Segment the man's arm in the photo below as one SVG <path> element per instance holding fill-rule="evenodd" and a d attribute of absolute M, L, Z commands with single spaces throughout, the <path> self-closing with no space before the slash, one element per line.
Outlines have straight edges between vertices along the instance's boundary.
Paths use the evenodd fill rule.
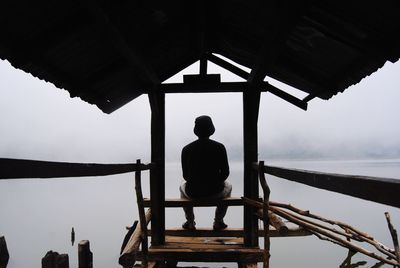
<path fill-rule="evenodd" d="M 184 179 L 187 181 L 188 175 L 188 170 L 187 157 L 187 153 L 185 149 L 185 148 L 182 149 L 181 158 L 182 174 Z"/>
<path fill-rule="evenodd" d="M 224 145 L 221 144 L 221 157 L 220 161 L 221 165 L 221 178 L 224 182 L 227 179 L 230 173 L 228 161 L 227 154 L 226 150 Z"/>

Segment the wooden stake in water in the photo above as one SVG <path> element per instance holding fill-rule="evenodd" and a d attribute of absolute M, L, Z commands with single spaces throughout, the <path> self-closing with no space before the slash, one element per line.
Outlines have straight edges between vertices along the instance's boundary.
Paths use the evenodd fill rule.
<path fill-rule="evenodd" d="M 5 238 L 4 236 L 0 236 L 0 268 L 6 268 L 7 265 L 9 260 L 9 254 Z"/>
<path fill-rule="evenodd" d="M 78 258 L 79 268 L 93 268 L 93 255 L 91 251 L 90 250 L 90 244 L 88 240 L 83 240 L 79 242 L 78 247 Z"/>
<path fill-rule="evenodd" d="M 72 227 L 71 234 L 71 241 L 72 247 L 74 245 L 75 239 L 75 234 L 74 227 Z"/>

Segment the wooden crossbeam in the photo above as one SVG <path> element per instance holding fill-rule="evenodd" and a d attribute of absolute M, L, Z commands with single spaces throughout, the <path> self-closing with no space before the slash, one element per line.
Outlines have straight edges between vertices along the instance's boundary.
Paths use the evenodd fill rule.
<path fill-rule="evenodd" d="M 245 92 L 248 86 L 247 82 L 222 82 L 220 83 L 207 84 L 197 83 L 190 84 L 180 83 L 168 83 L 160 85 L 160 90 L 165 93 L 169 94 L 182 93 L 226 93 Z M 307 111 L 307 102 L 300 99 L 272 85 L 267 82 L 261 82 L 257 88 L 262 92 L 269 92 L 302 109 Z"/>
<path fill-rule="evenodd" d="M 196 230 L 188 230 L 179 228 L 177 229 L 166 229 L 166 235 L 169 236 L 194 237 L 243 237 L 244 233 L 243 228 L 228 228 L 223 230 L 217 231 L 210 228 L 196 228 Z M 308 236 L 312 235 L 310 232 L 302 228 L 294 227 L 296 228 L 290 228 L 284 233 L 280 232 L 274 228 L 272 226 L 269 231 L 269 237 L 291 237 L 304 236 Z M 264 232 L 262 229 L 258 231 L 258 237 L 264 237 Z"/>
<path fill-rule="evenodd" d="M 235 198 L 229 197 L 231 198 L 217 199 L 213 200 L 213 199 L 194 200 L 182 199 L 166 199 L 164 203 L 165 208 L 166 207 L 183 207 L 187 206 L 200 207 L 209 207 L 219 205 L 238 206 L 242 206 L 244 203 L 242 199 L 240 198 Z M 150 207 L 151 205 L 151 200 L 145 197 L 144 202 L 144 206 L 146 207 Z"/>

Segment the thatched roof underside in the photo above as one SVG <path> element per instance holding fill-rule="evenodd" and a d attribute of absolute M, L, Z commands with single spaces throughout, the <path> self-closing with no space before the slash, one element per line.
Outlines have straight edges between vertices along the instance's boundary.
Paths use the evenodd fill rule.
<path fill-rule="evenodd" d="M 255 84 L 269 76 L 310 94 L 304 101 L 317 97 L 328 99 L 374 72 L 387 61 L 396 62 L 400 56 L 400 5 L 398 1 L 316 1 L 266 1 L 228 0 L 210 1 L 206 0 L 190 1 L 181 0 L 171 1 L 93 1 L 1 1 L 0 6 L 0 58 L 8 60 L 12 65 L 69 91 L 72 96 L 77 96 L 109 113 L 144 93 L 154 89 L 162 82 L 196 61 L 220 55 L 251 69 L 247 82 Z"/>

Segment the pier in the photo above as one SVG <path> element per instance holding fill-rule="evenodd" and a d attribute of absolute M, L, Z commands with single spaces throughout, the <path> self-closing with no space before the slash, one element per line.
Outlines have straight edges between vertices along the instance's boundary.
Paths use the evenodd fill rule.
<path fill-rule="evenodd" d="M 383 245 L 372 236 L 348 224 L 312 213 L 308 210 L 270 200 L 271 189 L 268 183 L 268 175 L 347 195 L 400 208 L 400 182 L 394 179 L 333 174 L 270 166 L 259 159 L 258 130 L 261 95 L 273 95 L 304 112 L 313 99 L 328 100 L 375 72 L 387 62 L 397 62 L 400 57 L 400 44 L 398 40 L 400 6 L 393 2 L 371 4 L 365 1 L 343 3 L 315 1 L 199 1 L 149 1 L 144 3 L 133 1 L 101 1 L 91 0 L 77 3 L 71 1 L 13 4 L 1 4 L 3 22 L 0 31 L 0 59 L 7 60 L 15 67 L 68 91 L 71 97 L 77 97 L 96 106 L 104 113 L 111 113 L 140 96 L 146 95 L 151 112 L 151 159 L 146 163 L 141 162 L 117 164 L 71 163 L 0 158 L 0 179 L 40 178 L 44 179 L 101 176 L 131 172 L 135 174 L 135 191 L 139 215 L 123 240 L 119 262 L 124 268 L 176 266 L 180 261 L 199 262 L 233 262 L 244 268 L 255 268 L 261 262 L 264 268 L 270 267 L 271 237 L 292 237 L 313 236 L 393 266 L 400 266 L 400 255 L 396 230 L 387 213 L 386 218 L 394 246 Z M 187 94 L 192 93 L 235 93 L 241 96 L 243 147 L 243 195 L 219 200 L 165 199 L 166 178 L 165 167 L 166 98 L 167 94 Z M 222 230 L 201 229 L 190 231 L 177 228 L 167 229 L 165 225 L 165 212 L 169 207 L 200 206 L 215 206 L 221 204 L 243 207 L 242 228 Z M 49 250 L 42 262 L 42 268 L 68 267 L 68 257 Z M 79 246 L 79 268 L 91 268 L 96 255 L 91 253 L 88 241 L 80 241 Z M 198 61 L 198 73 L 183 75 L 181 83 L 167 83 L 168 79 Z M 220 73 L 210 73 L 211 62 L 242 81 L 223 81 Z M 302 91 L 305 97 L 298 97 L 274 85 L 273 79 Z M 5 267 L 10 259 L 4 239 L 0 243 L 0 266 Z M 149 180 L 150 196 L 143 196 L 141 184 L 144 179 Z M 364 248 L 354 241 L 369 244 L 374 251 Z M 295 227 L 286 226 L 285 221 L 291 222 Z M 260 246 L 260 236 L 265 242 Z"/>

